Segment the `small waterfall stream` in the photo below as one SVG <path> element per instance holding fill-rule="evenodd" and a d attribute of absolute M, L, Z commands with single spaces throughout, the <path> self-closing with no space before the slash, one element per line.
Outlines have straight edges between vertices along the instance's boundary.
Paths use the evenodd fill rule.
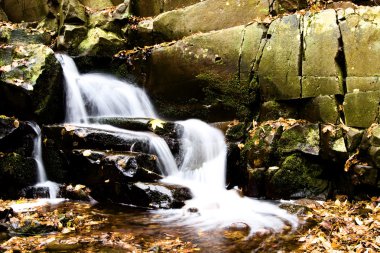
<path fill-rule="evenodd" d="M 41 130 L 39 126 L 35 123 L 33 122 L 28 122 L 29 124 L 33 129 L 36 134 L 36 136 L 34 139 L 33 157 L 37 165 L 37 169 L 38 181 L 35 187 L 44 187 L 48 188 L 49 192 L 50 199 L 56 199 L 59 188 L 59 187 L 55 182 L 49 181 L 48 181 L 45 169 L 42 158 L 42 149 Z"/>
<path fill-rule="evenodd" d="M 191 119 L 191 120 L 176 122 L 184 126 L 184 134 L 181 141 L 182 145 L 183 163 L 178 169 L 175 160 L 164 140 L 150 133 L 135 132 L 133 133 L 149 137 L 151 148 L 155 150 L 159 158 L 163 173 L 167 176 L 163 181 L 168 183 L 181 184 L 190 188 L 194 196 L 192 200 L 188 201 L 183 209 L 177 210 L 165 210 L 155 211 L 159 214 L 161 222 L 177 222 L 182 225 L 197 226 L 203 229 L 228 226 L 234 223 L 246 223 L 250 228 L 251 233 L 264 228 L 279 230 L 284 226 L 284 222 L 290 223 L 293 227 L 297 227 L 297 218 L 272 204 L 239 196 L 236 191 L 226 191 L 225 186 L 226 154 L 227 150 L 223 134 L 218 130 L 199 120 Z M 131 84 L 103 74 L 80 74 L 77 69 L 73 60 L 66 55 L 58 54 L 57 59 L 61 62 L 64 72 L 66 84 L 67 104 L 66 122 L 75 123 L 88 123 L 86 116 L 110 116 L 158 118 L 147 96 L 143 90 Z M 128 131 L 105 125 L 97 125 L 96 127 L 116 130 L 120 132 Z M 197 211 L 189 213 L 189 209 Z"/>

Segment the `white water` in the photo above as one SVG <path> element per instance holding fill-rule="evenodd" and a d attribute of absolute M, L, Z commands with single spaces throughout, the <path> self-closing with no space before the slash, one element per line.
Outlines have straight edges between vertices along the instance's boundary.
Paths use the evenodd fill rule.
<path fill-rule="evenodd" d="M 223 134 L 218 130 L 199 120 L 189 120 L 177 122 L 183 125 L 185 129 L 182 141 L 183 164 L 178 169 L 176 165 L 175 160 L 164 140 L 151 134 L 133 132 L 138 135 L 143 135 L 149 138 L 151 147 L 159 156 L 160 168 L 166 177 L 163 181 L 169 183 L 179 184 L 189 187 L 193 194 L 194 198 L 188 201 L 183 209 L 177 210 L 162 210 L 157 212 L 162 215 L 164 222 L 177 222 L 182 225 L 195 226 L 204 229 L 229 226 L 234 223 L 246 223 L 251 229 L 251 233 L 263 229 L 270 229 L 279 230 L 284 226 L 285 222 L 290 223 L 293 227 L 297 227 L 297 218 L 274 205 L 266 202 L 240 197 L 235 190 L 226 191 L 225 186 L 226 154 L 227 150 Z M 86 122 L 86 116 L 113 116 L 158 118 L 153 108 L 145 93 L 139 88 L 106 75 L 98 74 L 79 74 L 74 62 L 70 57 L 63 55 L 58 55 L 64 71 L 66 80 L 66 94 L 74 94 L 67 101 L 67 122 Z M 103 125 L 97 127 L 122 133 L 130 131 Z M 187 210 L 197 210 L 196 214 Z"/>
<path fill-rule="evenodd" d="M 65 122 L 72 123 L 88 123 L 88 116 L 112 116 L 135 117 L 158 118 L 151 103 L 145 92 L 139 88 L 126 81 L 122 81 L 112 76 L 98 73 L 80 74 L 72 58 L 66 55 L 61 54 L 57 54 L 57 58 L 61 64 L 64 72 L 66 91 L 66 117 Z"/>
<path fill-rule="evenodd" d="M 35 187 L 47 187 L 49 191 L 50 200 L 51 199 L 56 199 L 59 188 L 59 187 L 55 182 L 49 181 L 48 181 L 45 168 L 43 163 L 42 156 L 42 151 L 41 130 L 40 128 L 36 123 L 32 122 L 28 122 L 31 127 L 32 127 L 36 134 L 36 137 L 34 138 L 34 142 L 33 157 L 37 165 L 37 171 L 38 181 Z"/>

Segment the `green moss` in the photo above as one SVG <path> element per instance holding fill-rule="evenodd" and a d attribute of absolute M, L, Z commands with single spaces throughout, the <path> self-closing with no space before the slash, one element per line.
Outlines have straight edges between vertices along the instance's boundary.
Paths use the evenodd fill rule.
<path fill-rule="evenodd" d="M 252 118 L 255 113 L 254 110 L 254 106 L 257 102 L 257 98 L 258 90 L 254 83 L 248 84 L 240 83 L 239 79 L 237 75 L 233 76 L 228 80 L 224 80 L 218 75 L 213 73 L 207 72 L 209 73 L 202 73 L 196 76 L 199 81 L 204 84 L 203 91 L 205 98 L 204 97 L 205 102 L 213 107 L 222 106 L 227 111 L 231 111 L 235 113 L 235 117 L 243 121 L 247 120 Z"/>
<path fill-rule="evenodd" d="M 324 171 L 324 169 L 321 165 L 310 162 L 300 154 L 293 154 L 286 157 L 279 170 L 276 171 L 270 179 L 270 182 L 274 197 L 309 197 L 321 194 L 325 194 L 329 184 L 327 180 L 321 178 Z"/>

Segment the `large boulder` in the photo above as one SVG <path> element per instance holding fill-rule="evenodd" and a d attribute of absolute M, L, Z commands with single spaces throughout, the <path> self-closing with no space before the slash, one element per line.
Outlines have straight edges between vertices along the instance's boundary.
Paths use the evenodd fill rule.
<path fill-rule="evenodd" d="M 160 34 L 165 40 L 172 40 L 179 39 L 185 36 L 200 32 L 206 32 L 223 29 L 235 26 L 248 24 L 254 20 L 266 17 L 269 13 L 268 1 L 256 0 L 252 0 L 228 1 L 228 2 L 217 0 L 206 0 L 188 7 L 167 12 L 156 17 L 153 22 L 153 32 Z"/>
<path fill-rule="evenodd" d="M 0 69 L 2 73 L 0 79 L 0 113 L 17 116 L 23 118 L 36 118 L 41 122 L 54 122 L 61 121 L 63 117 L 63 90 L 61 78 L 62 72 L 61 66 L 56 59 L 53 52 L 49 47 L 39 44 L 29 44 L 21 45 L 8 45 L 0 49 L 4 54 L 1 60 L 2 65 Z"/>
<path fill-rule="evenodd" d="M 246 26 L 239 26 L 209 33 L 193 35 L 175 43 L 165 44 L 151 50 L 148 56 L 146 81 L 144 85 L 161 114 L 166 117 L 179 119 L 194 117 L 206 119 L 210 121 L 219 121 L 236 117 L 243 117 L 249 115 L 249 109 L 255 101 L 255 88 L 250 82 L 250 76 L 251 62 L 255 61 L 259 51 L 261 40 L 266 28 L 258 23 Z M 226 36 L 230 39 L 225 40 Z"/>
<path fill-rule="evenodd" d="M 107 8 L 115 6 L 114 5 L 111 0 L 80 0 L 80 1 L 83 5 L 96 10 L 103 9 Z"/>
<path fill-rule="evenodd" d="M 4 0 L 3 3 L 4 12 L 5 12 L 9 20 L 13 22 L 26 22 L 39 21 L 46 17 L 48 13 L 49 9 L 48 4 L 48 0 L 33 0 L 28 2 L 16 0 Z"/>

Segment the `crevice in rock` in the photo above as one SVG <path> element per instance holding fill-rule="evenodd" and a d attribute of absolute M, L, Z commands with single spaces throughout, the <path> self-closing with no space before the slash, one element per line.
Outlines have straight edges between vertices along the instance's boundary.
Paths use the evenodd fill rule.
<path fill-rule="evenodd" d="M 268 11 L 270 15 L 275 16 L 277 15 L 275 8 L 275 4 L 276 0 L 268 0 L 268 9 L 269 7 Z"/>
<path fill-rule="evenodd" d="M 243 52 L 243 47 L 245 38 L 246 30 L 247 26 L 250 26 L 248 25 L 244 26 L 244 27 L 242 31 L 242 36 L 239 50 L 238 67 L 238 81 L 240 85 L 241 82 L 241 64 Z"/>
<path fill-rule="evenodd" d="M 304 24 L 304 17 L 302 14 L 300 17 L 299 23 L 300 41 L 299 51 L 298 60 L 298 72 L 300 88 L 300 93 L 299 97 L 302 98 L 302 85 L 303 69 L 304 51 L 305 50 L 304 43 L 304 28 L 303 30 Z"/>
<path fill-rule="evenodd" d="M 264 31 L 260 42 L 259 49 L 251 64 L 251 69 L 249 78 L 249 82 L 253 82 L 252 81 L 255 77 L 258 81 L 257 71 L 258 71 L 262 56 L 263 56 L 263 52 L 265 48 L 266 44 L 271 37 L 272 35 L 268 33 L 269 28 L 270 24 L 261 24 Z"/>
<path fill-rule="evenodd" d="M 338 111 L 342 122 L 345 123 L 345 117 L 343 107 L 344 97 L 347 92 L 346 80 L 347 76 L 347 67 L 344 49 L 344 45 L 340 23 L 337 11 L 335 11 L 336 13 L 336 23 L 338 27 L 339 34 L 338 41 L 338 49 L 337 53 L 335 57 L 336 68 L 337 68 L 339 82 L 342 88 L 343 95 L 336 95 L 336 100 L 338 104 Z"/>
<path fill-rule="evenodd" d="M 337 70 L 339 74 L 338 78 L 340 79 L 339 82 L 341 83 L 343 91 L 343 95 L 347 93 L 346 81 L 347 75 L 347 67 L 344 49 L 344 44 L 341 29 L 339 22 L 338 14 L 336 11 L 336 23 L 338 27 L 339 32 L 338 43 L 338 51 L 336 57 L 335 55 L 335 59 Z"/>
<path fill-rule="evenodd" d="M 338 114 L 341 121 L 342 122 L 345 124 L 345 117 L 343 108 L 344 96 L 345 95 L 338 94 L 336 95 L 335 96 L 335 100 Z M 337 124 L 339 124 L 339 118 L 336 123 Z"/>

